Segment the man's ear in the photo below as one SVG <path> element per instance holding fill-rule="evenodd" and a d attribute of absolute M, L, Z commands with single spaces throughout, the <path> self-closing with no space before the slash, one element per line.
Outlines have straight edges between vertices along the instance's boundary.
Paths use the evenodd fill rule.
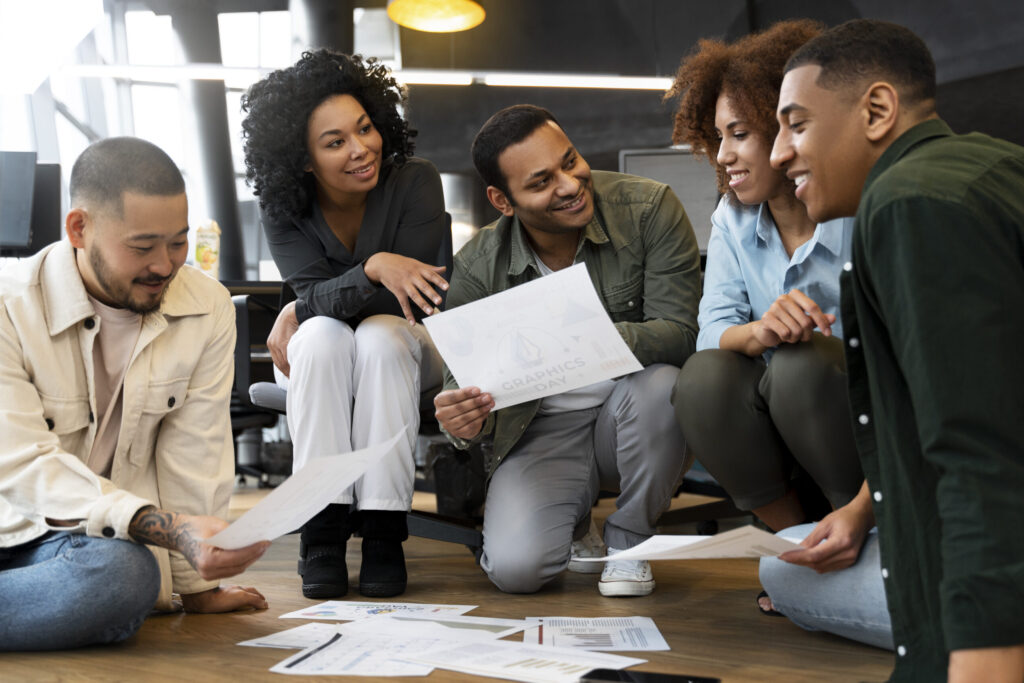
<path fill-rule="evenodd" d="M 505 193 L 495 186 L 491 185 L 486 188 L 487 197 L 490 202 L 499 212 L 508 217 L 514 216 L 514 208 L 511 202 Z"/>
<path fill-rule="evenodd" d="M 88 213 L 85 209 L 79 208 L 73 208 L 68 213 L 65 220 L 65 227 L 66 233 L 72 246 L 76 248 L 84 248 L 84 233 L 89 217 Z"/>
<path fill-rule="evenodd" d="M 898 92 L 890 83 L 882 81 L 870 84 L 862 99 L 865 116 L 865 134 L 869 141 L 878 142 L 887 137 L 897 126 L 900 115 L 900 104 Z"/>

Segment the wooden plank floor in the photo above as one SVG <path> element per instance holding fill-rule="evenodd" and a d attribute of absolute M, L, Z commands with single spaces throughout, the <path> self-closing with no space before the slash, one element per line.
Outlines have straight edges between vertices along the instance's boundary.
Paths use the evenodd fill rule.
<path fill-rule="evenodd" d="M 652 595 L 639 598 L 603 598 L 596 589 L 597 576 L 567 573 L 536 595 L 505 595 L 495 589 L 463 546 L 412 537 L 405 545 L 410 581 L 408 590 L 398 601 L 479 605 L 470 615 L 516 618 L 531 616 L 652 616 L 672 650 L 635 654 L 650 661 L 637 669 L 719 677 L 725 683 L 745 681 L 877 681 L 887 679 L 893 654 L 826 634 L 805 632 L 784 619 L 762 616 L 755 607 L 755 596 L 759 590 L 756 560 L 661 562 L 653 564 L 657 587 Z M 270 601 L 267 611 L 219 615 L 163 615 L 150 617 L 136 636 L 120 645 L 56 653 L 0 654 L 0 681 L 149 681 L 286 680 L 267 669 L 288 656 L 291 651 L 236 646 L 237 642 L 300 625 L 302 620 L 279 620 L 280 615 L 316 603 L 301 597 L 299 579 L 294 572 L 299 540 L 295 535 L 283 537 L 237 582 L 258 587 Z M 253 504 L 264 492 L 242 491 L 233 500 L 234 514 Z M 474 680 L 467 675 L 437 670 L 427 678 L 427 683 Z M 358 541 L 349 543 L 348 563 L 355 582 L 359 565 Z M 612 509 L 610 501 L 602 501 L 594 515 L 601 521 Z M 415 508 L 430 509 L 431 497 L 417 494 Z M 694 533 L 690 528 L 662 530 L 673 533 Z M 353 584 L 350 599 L 362 600 Z"/>

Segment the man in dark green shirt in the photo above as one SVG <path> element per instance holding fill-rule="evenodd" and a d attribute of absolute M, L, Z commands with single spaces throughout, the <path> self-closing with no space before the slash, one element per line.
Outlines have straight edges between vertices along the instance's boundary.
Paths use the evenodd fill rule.
<path fill-rule="evenodd" d="M 628 376 L 491 412 L 495 402 L 476 387 L 459 388 L 446 368 L 444 390 L 435 400 L 437 418 L 451 440 L 461 448 L 487 437 L 493 441 L 493 456 L 487 466 L 489 485 L 485 503 L 482 566 L 497 587 L 508 592 L 534 592 L 570 565 L 570 546 L 587 531 L 591 507 L 600 489 L 619 491 L 616 511 L 605 521 L 604 538 L 609 553 L 634 546 L 654 533 L 656 520 L 667 507 L 683 474 L 685 447 L 669 399 L 678 369 L 695 350 L 700 255 L 691 225 L 679 201 L 667 186 L 644 178 L 591 170 L 549 111 L 527 104 L 498 111 L 482 128 L 472 145 L 474 162 L 488 186 L 488 199 L 504 216 L 482 230 L 457 254 L 446 305 L 451 309 L 578 263 L 585 263 L 596 290 L 615 326 L 645 369 Z M 620 560 L 606 563 L 598 589 L 606 596 L 645 595 L 655 588 L 649 563 Z"/>
<path fill-rule="evenodd" d="M 881 564 L 897 653 L 892 680 L 1021 681 L 1024 677 L 1024 371 L 1019 349 L 1024 329 L 1024 148 L 978 134 L 957 136 L 936 116 L 934 63 L 925 44 L 909 30 L 886 22 L 855 20 L 829 30 L 800 49 L 789 61 L 779 100 L 780 131 L 771 157 L 774 165 L 785 168 L 814 221 L 856 214 L 852 260 L 842 277 L 842 303 L 852 414 L 867 483 L 846 522 L 818 547 L 819 555 L 848 553 L 876 519 L 880 532 Z M 813 558 L 827 570 L 828 557 Z"/>

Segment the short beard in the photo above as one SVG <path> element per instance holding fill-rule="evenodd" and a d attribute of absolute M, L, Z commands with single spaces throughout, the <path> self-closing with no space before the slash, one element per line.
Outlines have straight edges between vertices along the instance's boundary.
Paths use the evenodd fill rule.
<path fill-rule="evenodd" d="M 160 309 L 166 288 L 153 304 L 141 305 L 133 300 L 129 291 L 125 291 L 112 283 L 108 277 L 108 268 L 98 248 L 92 248 L 86 252 L 98 283 L 114 306 L 126 309 L 142 316 Z"/>

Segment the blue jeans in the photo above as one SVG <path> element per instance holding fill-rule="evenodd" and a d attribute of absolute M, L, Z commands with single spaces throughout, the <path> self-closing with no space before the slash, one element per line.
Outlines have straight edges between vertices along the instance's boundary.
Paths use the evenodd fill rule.
<path fill-rule="evenodd" d="M 775 608 L 803 629 L 825 631 L 863 643 L 890 650 L 894 649 L 891 624 L 883 585 L 876 528 L 872 529 L 855 564 L 843 570 L 820 574 L 809 568 L 787 563 L 773 557 L 762 558 L 760 562 L 760 579 Z M 777 535 L 792 539 L 803 540 L 813 529 L 815 524 L 803 524 L 782 531 Z"/>
<path fill-rule="evenodd" d="M 160 585 L 159 567 L 153 554 L 144 546 L 121 540 L 89 537 L 79 533 L 52 532 L 44 536 L 13 548 L 0 548 L 0 651 L 55 650 L 122 641 L 135 633 L 155 603 Z"/>

